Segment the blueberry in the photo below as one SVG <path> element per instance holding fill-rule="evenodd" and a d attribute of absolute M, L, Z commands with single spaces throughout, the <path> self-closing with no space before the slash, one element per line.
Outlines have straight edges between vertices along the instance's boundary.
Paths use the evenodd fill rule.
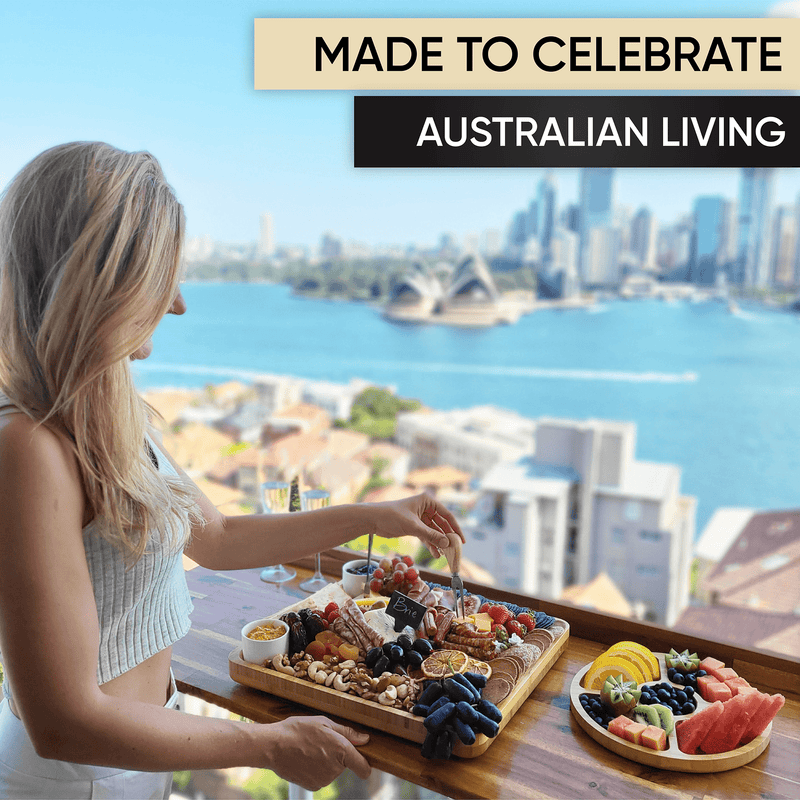
<path fill-rule="evenodd" d="M 694 688 L 690 686 L 686 686 L 684 690 L 684 691 L 688 698 L 692 698 L 695 692 Z"/>
<path fill-rule="evenodd" d="M 675 697 L 682 705 L 688 701 L 688 692 L 680 690 L 675 693 Z"/>
<path fill-rule="evenodd" d="M 671 680 L 674 676 L 676 672 L 675 668 L 671 667 L 670 666 L 667 670 L 667 675 Z"/>
<path fill-rule="evenodd" d="M 675 674 L 672 679 L 672 681 L 676 684 L 680 685 L 684 685 L 685 681 L 685 680 L 684 676 L 679 673 L 675 673 Z"/>
<path fill-rule="evenodd" d="M 598 724 L 602 726 L 603 720 L 601 716 L 600 715 L 596 715 L 595 714 L 594 719 Z"/>
<path fill-rule="evenodd" d="M 667 703 L 673 711 L 673 712 L 678 713 L 680 712 L 680 704 L 676 699 L 672 698 L 672 699 L 668 700 Z"/>
<path fill-rule="evenodd" d="M 693 696 L 690 702 L 693 704 L 694 708 L 697 708 L 697 697 L 695 696 Z"/>
<path fill-rule="evenodd" d="M 695 707 L 692 703 L 688 702 L 681 705 L 680 710 L 680 714 L 685 715 L 691 714 L 695 709 Z"/>
<path fill-rule="evenodd" d="M 706 676 L 707 674 L 708 673 L 704 670 L 699 670 L 696 672 L 696 676 L 697 678 Z"/>
<path fill-rule="evenodd" d="M 666 701 L 670 698 L 670 693 L 666 690 L 662 688 L 658 690 L 657 695 L 658 699 Z"/>
<path fill-rule="evenodd" d="M 582 693 L 584 694 L 579 695 L 579 698 L 580 702 L 584 702 L 584 701 L 588 700 L 588 696 L 586 693 Z"/>

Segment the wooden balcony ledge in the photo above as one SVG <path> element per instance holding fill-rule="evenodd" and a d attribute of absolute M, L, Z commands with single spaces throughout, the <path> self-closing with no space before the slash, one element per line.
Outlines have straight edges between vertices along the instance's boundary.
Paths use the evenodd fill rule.
<path fill-rule="evenodd" d="M 478 758 L 431 762 L 421 757 L 419 745 L 370 729 L 370 742 L 361 749 L 373 767 L 452 798 L 697 798 L 799 798 L 800 787 L 800 660 L 682 635 L 665 628 L 518 595 L 470 583 L 469 589 L 494 599 L 514 602 L 568 620 L 572 630 L 566 649 L 491 747 Z M 576 672 L 617 640 L 635 640 L 655 651 L 683 648 L 719 658 L 762 691 L 783 694 L 787 702 L 775 720 L 768 749 L 749 764 L 725 773 L 689 774 L 646 767 L 616 755 L 595 743 L 576 723 L 569 709 L 569 686 Z M 297 563 L 299 577 L 280 587 L 260 582 L 258 569 L 216 573 L 196 566 L 186 574 L 195 605 L 190 633 L 173 648 L 173 666 L 180 690 L 258 722 L 273 722 L 291 715 L 317 713 L 234 682 L 228 674 L 228 654 L 239 641 L 241 626 L 254 619 L 272 614 L 304 596 L 297 584 L 309 573 L 310 561 Z M 352 552 L 338 548 L 323 554 L 323 573 L 339 579 L 342 563 L 352 557 Z M 427 580 L 442 581 L 441 574 L 422 572 Z"/>

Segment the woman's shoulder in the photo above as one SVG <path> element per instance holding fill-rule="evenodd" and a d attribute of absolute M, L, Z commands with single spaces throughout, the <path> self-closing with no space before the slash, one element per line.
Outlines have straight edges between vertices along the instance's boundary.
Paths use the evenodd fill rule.
<path fill-rule="evenodd" d="M 24 413 L 12 413 L 0 417 L 0 483 L 7 486 L 28 485 L 33 494 L 50 494 L 77 493 L 83 498 L 82 483 L 76 455 L 67 436 L 33 420 Z"/>

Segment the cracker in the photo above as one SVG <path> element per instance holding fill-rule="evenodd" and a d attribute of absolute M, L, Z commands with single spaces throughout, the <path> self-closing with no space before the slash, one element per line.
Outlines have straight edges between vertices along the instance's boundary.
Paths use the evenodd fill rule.
<path fill-rule="evenodd" d="M 503 701 L 511 692 L 512 688 L 512 684 L 504 678 L 497 678 L 491 677 L 482 691 L 482 697 L 496 705 Z"/>
<path fill-rule="evenodd" d="M 513 647 L 506 651 L 504 655 L 507 658 L 519 659 L 522 674 L 531 668 L 542 652 L 540 647 L 530 644 L 521 644 Z"/>
<path fill-rule="evenodd" d="M 519 662 L 514 659 L 509 659 L 506 654 L 498 658 L 493 660 L 492 665 L 493 673 L 495 673 L 499 670 L 504 671 L 509 671 L 514 675 L 513 680 L 514 684 L 521 674 Z"/>

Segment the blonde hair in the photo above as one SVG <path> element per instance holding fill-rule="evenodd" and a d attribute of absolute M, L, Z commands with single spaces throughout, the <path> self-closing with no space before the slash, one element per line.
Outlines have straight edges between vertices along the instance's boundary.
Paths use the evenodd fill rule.
<path fill-rule="evenodd" d="M 0 201 L 0 385 L 11 401 L 33 420 L 66 434 L 73 445 L 88 502 L 101 535 L 120 548 L 130 562 L 138 561 L 155 531 L 178 548 L 186 542 L 188 523 L 202 520 L 191 483 L 159 473 L 146 453 L 145 436 L 148 415 L 156 412 L 137 395 L 130 372 L 129 356 L 145 343 L 169 308 L 178 289 L 184 225 L 183 211 L 155 158 L 147 152 L 124 152 L 104 143 L 78 142 L 52 147 L 29 162 L 10 183 Z"/>

